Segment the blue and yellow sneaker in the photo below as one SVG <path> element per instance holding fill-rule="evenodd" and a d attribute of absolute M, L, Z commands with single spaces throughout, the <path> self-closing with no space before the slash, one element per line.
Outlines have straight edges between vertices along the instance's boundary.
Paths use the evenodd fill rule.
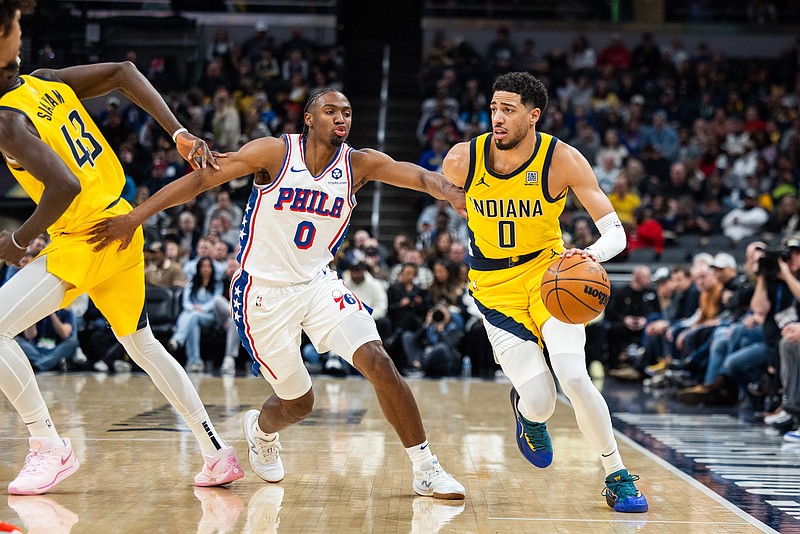
<path fill-rule="evenodd" d="M 518 408 L 519 396 L 514 387 L 511 388 L 510 398 L 516 419 L 516 440 L 520 451 L 525 458 L 536 467 L 543 468 L 547 467 L 552 463 L 553 453 L 552 444 L 547 431 L 545 422 L 540 423 L 528 421 L 525 417 L 520 414 Z"/>
<path fill-rule="evenodd" d="M 633 513 L 640 513 L 648 511 L 648 506 L 646 498 L 636 487 L 635 481 L 639 480 L 639 475 L 630 475 L 626 469 L 621 469 L 606 477 L 605 482 L 606 486 L 600 494 L 605 495 L 608 506 L 613 508 L 616 512 Z"/>

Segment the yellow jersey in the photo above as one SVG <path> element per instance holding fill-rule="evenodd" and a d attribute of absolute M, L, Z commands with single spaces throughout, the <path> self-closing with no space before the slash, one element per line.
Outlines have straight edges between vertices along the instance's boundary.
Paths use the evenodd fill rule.
<path fill-rule="evenodd" d="M 77 234 L 84 233 L 101 220 L 108 217 L 103 211 L 118 202 L 125 183 L 125 176 L 120 162 L 72 89 L 64 83 L 24 74 L 0 99 L 0 109 L 9 109 L 23 114 L 31 121 L 43 142 L 55 151 L 79 180 L 81 191 L 61 217 L 48 228 L 51 238 L 63 234 Z M 10 170 L 27 194 L 38 204 L 45 186 L 9 156 L 4 155 Z"/>
<path fill-rule="evenodd" d="M 516 257 L 546 249 L 563 247 L 559 217 L 565 206 L 566 190 L 556 198 L 552 198 L 548 190 L 548 174 L 553 152 L 559 139 L 550 135 L 536 132 L 537 142 L 531 158 L 514 172 L 503 175 L 493 172 L 488 166 L 492 133 L 480 135 L 472 140 L 470 146 L 470 167 L 465 186 L 471 257 L 478 259 L 502 259 Z"/>

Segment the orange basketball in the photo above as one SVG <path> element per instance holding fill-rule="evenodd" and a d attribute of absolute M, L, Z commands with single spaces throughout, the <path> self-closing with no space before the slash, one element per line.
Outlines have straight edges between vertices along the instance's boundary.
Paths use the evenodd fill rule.
<path fill-rule="evenodd" d="M 582 258 L 578 253 L 567 258 L 558 258 L 549 266 L 542 279 L 541 286 L 541 297 L 547 309 L 552 316 L 566 323 L 581 324 L 588 322 L 600 315 L 605 308 L 610 298 L 610 283 L 605 269 L 598 263 L 589 258 Z"/>

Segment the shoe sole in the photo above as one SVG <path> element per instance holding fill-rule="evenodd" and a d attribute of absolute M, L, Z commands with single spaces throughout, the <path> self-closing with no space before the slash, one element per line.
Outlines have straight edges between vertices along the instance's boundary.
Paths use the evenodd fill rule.
<path fill-rule="evenodd" d="M 457 492 L 445 493 L 439 493 L 434 491 L 430 491 L 420 490 L 415 482 L 413 485 L 413 488 L 416 494 L 425 497 L 432 497 L 436 499 L 447 500 L 460 500 L 465 499 L 465 494 Z"/>
<path fill-rule="evenodd" d="M 225 485 L 240 479 L 244 477 L 244 472 L 240 465 L 238 473 L 233 471 L 229 471 L 224 478 L 216 481 L 200 482 L 195 481 L 195 486 L 200 487 L 212 487 Z"/>
<path fill-rule="evenodd" d="M 79 469 L 80 465 L 76 458 L 75 463 L 68 468 L 58 473 L 54 481 L 38 488 L 32 489 L 19 489 L 13 488 L 10 484 L 8 487 L 8 493 L 11 495 L 40 495 L 48 492 L 60 483 L 73 474 Z"/>
<path fill-rule="evenodd" d="M 251 447 L 251 440 L 252 438 L 248 429 L 252 427 L 253 419 L 247 415 L 252 412 L 256 412 L 255 418 L 257 419 L 259 411 L 251 410 L 245 413 L 242 419 L 243 429 L 248 445 L 248 459 L 251 467 L 260 478 L 270 483 L 279 483 L 285 478 L 285 474 L 279 479 L 275 480 L 271 480 L 262 475 L 253 463 L 251 456 L 253 453 Z M 249 419 L 251 424 L 247 424 Z"/>

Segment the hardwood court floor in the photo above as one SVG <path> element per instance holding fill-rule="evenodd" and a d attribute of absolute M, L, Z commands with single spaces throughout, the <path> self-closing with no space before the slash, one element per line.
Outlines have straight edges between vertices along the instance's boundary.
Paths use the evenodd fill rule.
<path fill-rule="evenodd" d="M 38 379 L 61 435 L 71 438 L 82 468 L 51 494 L 37 497 L 3 497 L 0 501 L 0 519 L 21 526 L 26 533 L 172 533 L 263 532 L 312 533 L 351 532 L 400 533 L 567 532 L 742 533 L 762 531 L 766 527 L 640 449 L 620 439 L 620 449 L 629 470 L 642 476 L 639 486 L 649 499 L 650 511 L 645 514 L 619 514 L 607 507 L 601 494 L 603 474 L 600 461 L 576 426 L 571 408 L 560 403 L 549 425 L 555 450 L 553 466 L 539 471 L 524 460 L 516 449 L 508 383 L 450 380 L 409 382 L 418 400 L 434 455 L 467 487 L 467 500 L 448 503 L 416 496 L 411 489 L 411 465 L 391 426 L 384 420 L 370 385 L 361 378 L 339 379 L 315 377 L 316 408 L 310 419 L 281 433 L 286 478 L 281 484 L 266 484 L 250 469 L 239 417 L 245 409 L 259 406 L 271 390 L 264 380 L 251 377 L 224 378 L 208 376 L 192 377 L 219 432 L 236 447 L 247 476 L 227 489 L 192 487 L 193 474 L 201 467 L 201 455 L 193 437 L 145 375 L 43 374 Z M 20 468 L 27 450 L 27 432 L 5 397 L 0 420 L 6 430 L 0 440 L 0 481 L 4 489 Z"/>

